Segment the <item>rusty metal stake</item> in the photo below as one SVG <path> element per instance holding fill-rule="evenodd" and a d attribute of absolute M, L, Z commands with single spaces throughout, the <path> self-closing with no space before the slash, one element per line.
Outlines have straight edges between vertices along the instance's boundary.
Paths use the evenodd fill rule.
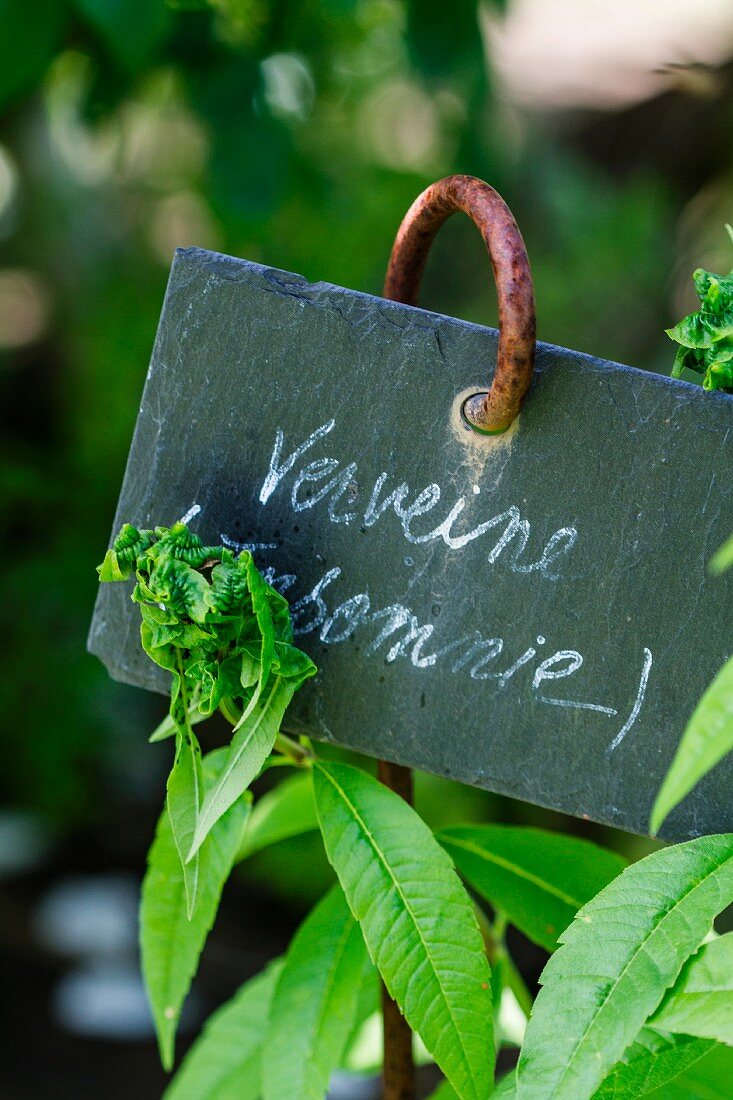
<path fill-rule="evenodd" d="M 470 176 L 454 175 L 432 184 L 414 202 L 403 219 L 394 242 L 383 293 L 385 298 L 417 306 L 419 287 L 430 247 L 439 228 L 453 212 L 462 211 L 472 219 L 480 231 L 489 253 L 497 290 L 499 313 L 499 341 L 495 373 L 489 392 L 477 395 L 466 403 L 464 414 L 470 425 L 480 432 L 491 434 L 506 431 L 518 414 L 532 380 L 536 335 L 534 293 L 528 258 L 522 237 L 509 208 L 496 191 L 482 180 Z"/>
<path fill-rule="evenodd" d="M 382 983 L 383 1043 L 383 1100 L 415 1100 L 415 1074 L 412 1044 L 412 1032 L 398 1007 Z M 412 771 L 407 767 L 381 760 L 378 763 L 378 779 L 412 806 L 413 792 Z"/>
<path fill-rule="evenodd" d="M 493 434 L 505 431 L 516 418 L 530 385 L 534 367 L 536 328 L 533 286 L 527 254 L 519 229 L 507 205 L 494 189 L 474 176 L 454 175 L 432 184 L 415 200 L 404 218 L 396 236 L 389 263 L 383 294 L 385 298 L 415 306 L 431 243 L 443 222 L 455 211 L 464 211 L 479 228 L 488 250 L 496 284 L 499 308 L 499 340 L 496 369 L 490 391 L 471 397 L 464 407 L 465 418 L 477 431 Z M 382 984 L 384 1055 L 383 1066 L 384 1100 L 415 1100 L 415 1077 L 411 1028 Z M 383 784 L 412 804 L 412 774 L 408 767 L 379 760 L 378 777 Z"/>

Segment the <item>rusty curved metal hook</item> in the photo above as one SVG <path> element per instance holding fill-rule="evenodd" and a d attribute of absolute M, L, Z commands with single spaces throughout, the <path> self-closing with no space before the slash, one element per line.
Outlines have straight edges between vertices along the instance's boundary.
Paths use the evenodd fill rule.
<path fill-rule="evenodd" d="M 453 212 L 462 211 L 470 217 L 482 234 L 491 262 L 497 291 L 499 312 L 499 339 L 496 368 L 490 390 L 470 398 L 464 406 L 464 417 L 476 431 L 493 434 L 505 431 L 517 417 L 530 385 L 534 367 L 536 328 L 533 284 L 525 245 L 513 215 L 500 195 L 484 181 L 468 175 L 452 175 L 432 184 L 415 200 L 402 221 L 393 246 L 383 292 L 385 298 L 417 306 L 419 287 L 430 247 L 439 228 Z"/>
<path fill-rule="evenodd" d="M 499 303 L 499 341 L 496 367 L 490 392 L 477 394 L 464 404 L 463 415 L 473 429 L 490 435 L 505 431 L 515 419 L 531 383 L 534 366 L 536 331 L 533 285 L 526 251 L 519 229 L 507 205 L 494 189 L 476 177 L 455 174 L 428 187 L 411 205 L 397 233 L 390 258 L 383 294 L 385 298 L 415 306 L 429 249 L 440 226 L 454 211 L 464 211 L 480 229 L 491 260 Z M 384 1050 L 384 1100 L 414 1100 L 415 1084 L 411 1029 L 383 985 L 382 990 Z M 377 762 L 380 781 L 411 804 L 412 798 L 412 776 L 409 767 L 384 761 Z"/>

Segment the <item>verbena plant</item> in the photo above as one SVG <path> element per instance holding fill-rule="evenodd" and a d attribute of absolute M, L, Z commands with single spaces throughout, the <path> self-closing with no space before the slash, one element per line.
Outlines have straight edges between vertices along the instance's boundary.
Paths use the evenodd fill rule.
<path fill-rule="evenodd" d="M 304 920 L 284 957 L 273 962 L 211 1017 L 165 1093 L 167 1100 L 312 1100 L 325 1097 L 332 1072 L 345 1064 L 378 1005 L 378 974 L 445 1078 L 435 1097 L 483 1100 L 492 1095 L 528 1100 L 695 1096 L 696 1081 L 706 1097 L 729 1097 L 731 1078 L 733 934 L 709 940 L 714 919 L 733 899 L 733 835 L 706 837 L 657 852 L 627 868 L 622 857 L 580 839 L 527 827 L 467 824 L 432 833 L 415 810 L 363 769 L 321 758 L 308 740 L 287 737 L 279 727 L 292 694 L 316 669 L 294 645 L 287 602 L 260 576 L 249 554 L 205 545 L 182 524 L 147 532 L 126 525 L 100 568 L 101 581 L 136 580 L 132 598 L 140 605 L 142 643 L 150 658 L 171 674 L 170 714 L 151 738 L 175 737 L 175 756 L 143 886 L 141 909 L 142 964 L 164 1067 L 172 1068 L 177 1022 L 232 866 L 265 846 L 317 828 L 338 880 Z M 551 953 L 534 1007 L 506 946 L 508 924 Z M 218 708 L 233 727 L 230 745 L 201 755 L 195 729 Z M 509 1016 L 529 1016 L 516 1072 L 495 1083 L 495 1045 L 521 1039 Z M 297 771 L 264 796 L 253 809 L 248 787 L 263 767 L 288 764 Z"/>
<path fill-rule="evenodd" d="M 733 392 L 733 272 L 726 276 L 718 275 L 698 268 L 693 274 L 693 280 L 700 303 L 700 308 L 683 319 L 666 333 L 679 345 L 672 370 L 673 377 L 680 377 L 686 368 L 702 376 L 702 384 L 705 389 Z M 728 232 L 733 240 L 733 228 L 727 225 Z"/>
<path fill-rule="evenodd" d="M 656 834 L 668 815 L 704 776 L 733 749 L 733 658 L 729 658 L 717 675 L 692 714 L 671 766 L 655 801 L 651 819 L 651 831 Z M 733 273 L 723 277 L 698 268 L 692 276 L 700 301 L 700 309 L 686 317 L 666 333 L 679 344 L 672 373 L 678 377 L 686 367 L 702 376 L 702 383 L 705 389 L 733 392 Z M 718 576 L 733 565 L 733 536 L 714 554 L 709 571 Z M 733 240 L 733 229 L 727 225 L 728 232 Z"/>

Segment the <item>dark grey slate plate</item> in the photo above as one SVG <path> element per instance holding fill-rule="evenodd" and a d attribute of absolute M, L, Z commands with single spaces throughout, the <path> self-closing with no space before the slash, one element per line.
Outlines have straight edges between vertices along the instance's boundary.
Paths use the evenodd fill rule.
<path fill-rule="evenodd" d="M 301 644 L 322 670 L 290 708 L 288 723 L 317 737 L 577 815 L 644 833 L 654 796 L 695 702 L 729 653 L 733 612 L 731 580 L 706 574 L 708 559 L 733 529 L 731 490 L 733 399 L 648 373 L 540 343 L 533 389 L 519 420 L 505 437 L 486 441 L 461 425 L 460 396 L 487 387 L 495 361 L 496 331 L 205 251 L 190 249 L 176 255 L 114 525 L 167 525 L 184 516 L 206 540 L 254 546 L 258 564 L 291 601 Z M 138 612 L 123 584 L 101 587 L 88 643 L 116 679 L 160 691 L 168 685 L 138 646 Z M 669 819 L 667 835 L 676 838 L 733 829 L 732 760 L 718 767 Z"/>

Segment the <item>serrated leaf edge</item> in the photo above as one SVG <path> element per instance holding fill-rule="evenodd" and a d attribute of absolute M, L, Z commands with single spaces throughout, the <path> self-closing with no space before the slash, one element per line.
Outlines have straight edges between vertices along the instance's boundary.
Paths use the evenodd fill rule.
<path fill-rule="evenodd" d="M 352 812 L 363 831 L 377 857 L 387 872 L 409 915 L 427 957 L 432 961 L 432 957 L 415 915 L 405 895 L 389 864 L 359 812 L 343 788 L 329 771 L 316 762 L 315 767 L 331 782 Z M 460 1033 L 454 1023 L 451 1007 L 443 991 L 442 984 L 438 982 L 442 998 L 448 1013 L 452 1028 L 456 1035 L 457 1045 L 461 1053 L 461 1058 L 466 1068 L 474 1090 L 474 1095 L 478 1096 L 478 1087 L 474 1077 L 473 1070 L 460 1041 Z M 387 977 L 382 973 L 383 980 L 391 996 L 398 1001 Z M 432 1053 L 425 1038 L 421 1036 L 426 1047 Z M 437 975 L 438 971 L 433 964 L 433 972 Z M 377 960 L 372 957 L 372 961 L 378 966 Z M 367 947 L 371 955 L 368 942 Z"/>

